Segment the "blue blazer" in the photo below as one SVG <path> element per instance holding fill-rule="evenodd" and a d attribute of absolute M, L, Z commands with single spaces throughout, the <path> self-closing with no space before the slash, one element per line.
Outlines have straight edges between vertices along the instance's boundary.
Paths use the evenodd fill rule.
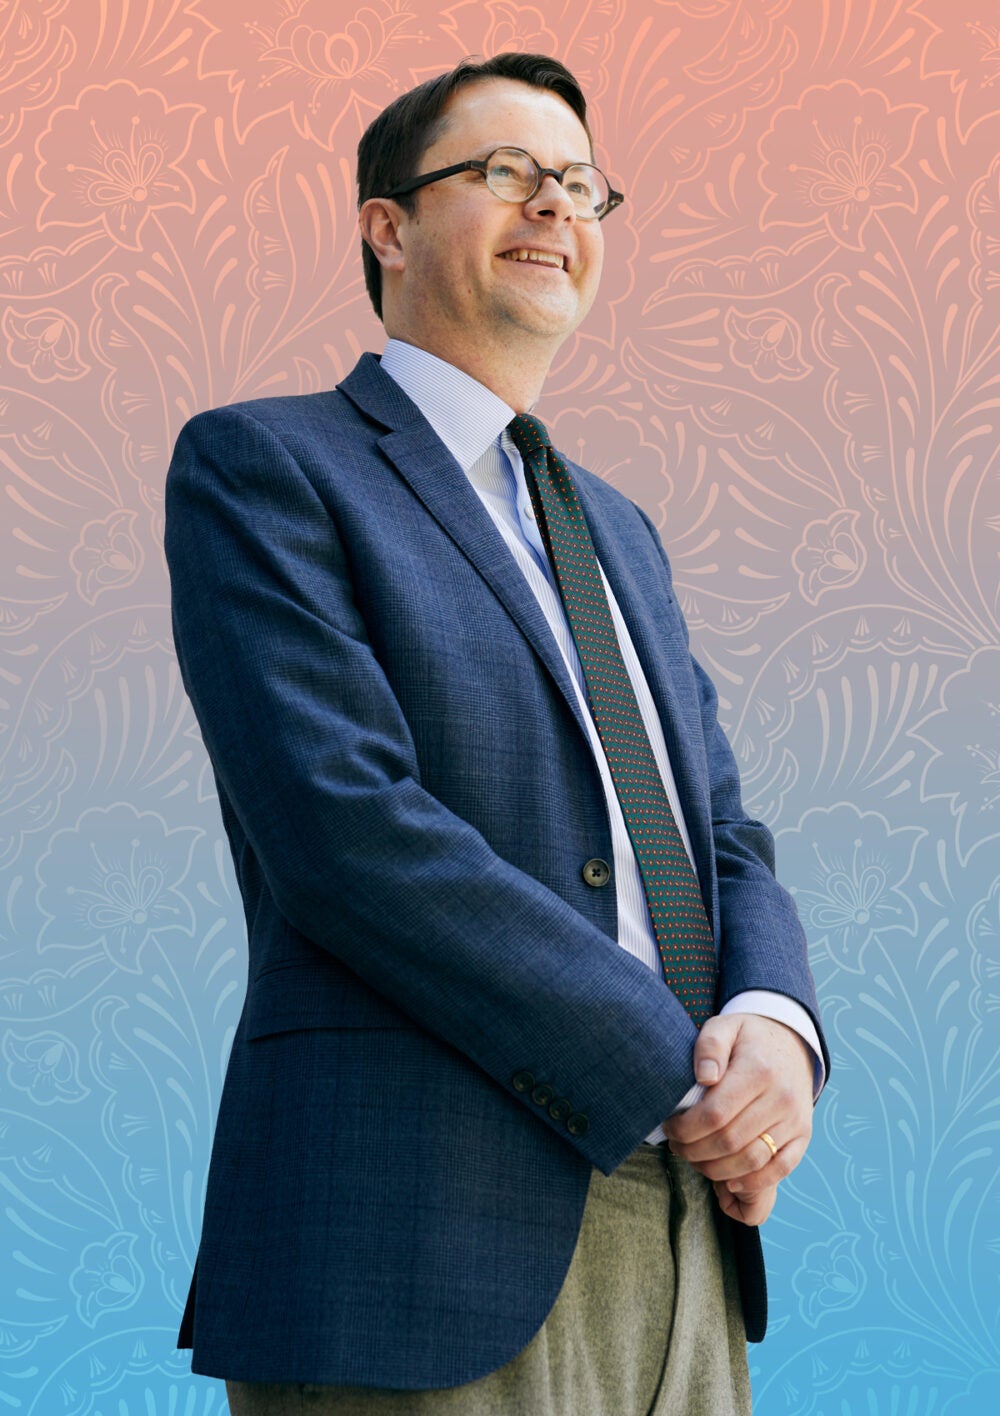
<path fill-rule="evenodd" d="M 588 884 L 585 863 L 613 858 L 603 791 L 567 672 L 536 600 L 465 475 L 409 398 L 368 353 L 335 391 L 246 402 L 198 414 L 181 429 L 166 482 L 166 539 L 178 660 L 209 752 L 245 909 L 249 946 L 248 992 L 225 1076 L 207 1183 L 202 1238 L 179 1338 L 197 1373 L 234 1379 L 418 1388 L 466 1384 L 512 1359 L 536 1333 L 557 1297 L 575 1247 L 592 1166 L 610 1175 L 691 1086 L 695 1027 L 663 979 L 618 946 L 615 882 Z M 666 557 L 650 519 L 610 485 L 569 462 L 597 552 L 626 620 L 662 720 L 719 955 L 719 1006 L 741 989 L 768 988 L 797 998 L 820 1024 L 802 929 L 790 898 L 773 878 L 771 835 L 742 811 L 736 763 L 717 723 L 715 690 L 691 656 Z M 760 1339 L 767 1319 L 758 1232 L 736 1225 L 747 1336 Z"/>

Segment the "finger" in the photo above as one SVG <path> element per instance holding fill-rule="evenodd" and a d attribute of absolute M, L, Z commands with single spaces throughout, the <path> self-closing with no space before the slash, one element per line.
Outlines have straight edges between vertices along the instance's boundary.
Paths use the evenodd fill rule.
<path fill-rule="evenodd" d="M 716 1084 L 725 1075 L 739 1030 L 739 1014 L 725 1017 L 713 1016 L 706 1021 L 700 1030 L 693 1051 L 693 1062 L 696 1081 L 709 1086 Z"/>
<path fill-rule="evenodd" d="M 671 1116 L 664 1124 L 665 1131 L 670 1139 L 689 1145 L 715 1134 L 731 1124 L 752 1104 L 765 1094 L 768 1081 L 753 1070 L 743 1068 L 734 1062 L 720 1081 L 709 1089 L 701 1099 L 684 1112 Z M 767 1113 L 771 1120 L 774 1116 L 774 1110 Z"/>
<path fill-rule="evenodd" d="M 771 1150 L 760 1137 L 766 1130 L 779 1146 L 789 1141 L 798 1131 L 806 1130 L 811 1124 L 810 1120 L 777 1116 L 768 1092 L 757 1097 L 746 1107 L 717 1130 L 690 1140 L 685 1140 L 675 1132 L 670 1138 L 676 1152 L 692 1163 L 711 1161 L 730 1157 L 745 1161 L 744 1170 L 759 1169 L 771 1158 Z M 738 1165 L 730 1174 L 742 1173 Z"/>
<path fill-rule="evenodd" d="M 776 1151 L 763 1139 L 762 1128 L 754 1130 L 749 1141 L 731 1150 L 722 1142 L 715 1146 L 716 1136 L 688 1146 L 673 1141 L 669 1143 L 674 1153 L 681 1156 L 708 1178 L 714 1181 L 746 1177 L 753 1178 L 755 1186 L 759 1188 L 760 1173 L 767 1169 L 786 1146 L 798 1138 L 791 1129 L 773 1126 L 768 1132 L 775 1146 Z"/>
<path fill-rule="evenodd" d="M 751 1226 L 758 1226 L 767 1219 L 773 1208 L 777 1192 L 776 1187 L 772 1187 L 759 1195 L 749 1199 L 736 1197 L 726 1190 L 725 1185 L 716 1185 L 715 1190 L 721 1209 L 733 1220 Z"/>
<path fill-rule="evenodd" d="M 745 1175 L 735 1177 L 723 1181 L 731 1194 L 741 1199 L 753 1198 L 778 1184 L 790 1174 L 803 1158 L 809 1139 L 798 1137 L 779 1149 L 777 1155 L 763 1168 Z"/>

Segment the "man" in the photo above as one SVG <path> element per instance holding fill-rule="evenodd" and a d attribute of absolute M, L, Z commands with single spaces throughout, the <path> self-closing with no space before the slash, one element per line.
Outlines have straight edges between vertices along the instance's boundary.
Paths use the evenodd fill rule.
<path fill-rule="evenodd" d="M 735 762 L 717 725 L 714 689 L 690 655 L 665 556 L 649 518 L 609 486 L 547 449 L 545 428 L 528 416 L 556 350 L 590 310 L 602 272 L 602 218 L 616 201 L 594 161 L 583 96 L 569 72 L 547 57 L 509 54 L 458 69 L 401 97 L 370 127 L 359 148 L 360 219 L 369 292 L 390 336 L 381 360 L 367 354 L 335 392 L 246 403 L 198 415 L 181 432 L 167 482 L 167 540 L 179 661 L 209 749 L 247 916 L 251 975 L 220 1104 L 199 1255 L 180 1335 L 197 1372 L 225 1377 L 233 1416 L 298 1411 L 626 1416 L 665 1411 L 722 1416 L 749 1408 L 745 1338 L 764 1335 L 764 1293 L 757 1228 L 808 1142 L 812 1104 L 827 1065 L 800 924 L 773 876 L 769 833 L 742 813 Z"/>

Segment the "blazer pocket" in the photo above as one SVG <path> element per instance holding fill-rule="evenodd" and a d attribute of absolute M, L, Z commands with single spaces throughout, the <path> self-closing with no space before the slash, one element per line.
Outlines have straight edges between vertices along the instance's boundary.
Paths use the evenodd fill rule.
<path fill-rule="evenodd" d="M 319 962 L 297 962 L 274 968 L 256 976 L 249 985 L 244 1010 L 244 1026 L 246 1039 L 298 1029 L 319 1028 L 416 1028 L 417 1024 L 387 999 L 332 959 L 330 964 Z"/>

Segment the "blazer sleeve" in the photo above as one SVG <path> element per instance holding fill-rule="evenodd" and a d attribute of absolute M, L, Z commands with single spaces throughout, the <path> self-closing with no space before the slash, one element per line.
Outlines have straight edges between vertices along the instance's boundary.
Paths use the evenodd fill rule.
<path fill-rule="evenodd" d="M 495 854 L 481 834 L 423 788 L 410 729 L 370 643 L 334 519 L 283 438 L 238 405 L 196 415 L 179 434 L 166 481 L 166 539 L 176 653 L 220 789 L 241 827 L 279 910 L 298 931 L 330 953 L 430 1033 L 458 1049 L 594 1164 L 609 1174 L 670 1111 L 691 1085 L 694 1024 L 661 980 L 548 887 Z M 513 1078 L 526 1068 L 558 1089 L 589 1123 L 576 1137 L 521 1093 Z"/>
<path fill-rule="evenodd" d="M 775 878 L 774 838 L 764 823 L 748 816 L 743 808 L 738 766 L 718 718 L 718 696 L 710 678 L 690 652 L 690 634 L 678 604 L 678 613 L 697 688 L 708 768 L 719 907 L 719 986 L 716 1005 L 721 1008 L 738 993 L 759 989 L 784 994 L 804 1006 L 814 1022 L 822 1050 L 826 1079 L 830 1071 L 830 1057 L 821 1024 L 815 985 L 809 964 L 807 941 L 793 899 Z M 637 507 L 656 545 L 674 599 L 671 568 L 656 527 L 644 511 Z"/>

